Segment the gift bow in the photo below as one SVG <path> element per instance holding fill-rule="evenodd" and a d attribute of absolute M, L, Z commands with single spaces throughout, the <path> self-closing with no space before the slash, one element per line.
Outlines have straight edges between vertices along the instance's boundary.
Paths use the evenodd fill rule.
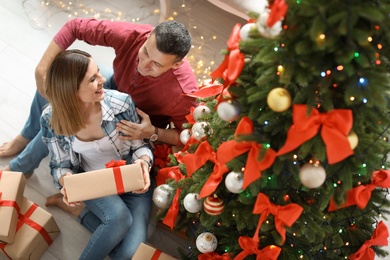
<path fill-rule="evenodd" d="M 238 254 L 234 259 L 235 260 L 241 260 L 245 259 L 248 255 L 252 255 L 255 254 L 257 260 L 276 260 L 281 252 L 281 248 L 273 245 L 269 246 L 264 247 L 266 248 L 260 249 L 258 247 L 258 239 L 256 239 L 244 236 L 240 236 L 238 241 L 240 246 L 240 247 L 244 250 Z"/>
<path fill-rule="evenodd" d="M 213 171 L 199 193 L 199 198 L 203 198 L 211 194 L 217 187 L 222 180 L 223 174 L 229 170 L 226 166 L 227 161 L 219 159 L 217 154 L 215 153 L 213 149 L 207 141 L 203 141 L 198 147 L 195 153 L 186 155 L 181 159 L 186 166 L 188 176 L 191 177 L 194 171 L 195 171 L 202 166 L 209 160 L 214 163 L 214 167 Z"/>
<path fill-rule="evenodd" d="M 201 254 L 198 256 L 198 260 L 231 260 L 231 258 L 229 254 L 227 253 L 222 254 L 224 255 L 219 255 L 219 254 L 215 252 L 211 252 L 209 253 Z"/>
<path fill-rule="evenodd" d="M 177 189 L 174 197 L 166 215 L 165 216 L 163 220 L 163 223 L 170 227 L 172 230 L 173 228 L 177 218 L 178 213 L 180 208 L 179 204 L 179 200 L 181 189 L 179 189 L 181 188 Z M 185 178 L 185 177 L 181 172 L 177 166 L 175 167 L 167 168 L 159 170 L 159 175 L 162 171 L 161 175 L 165 175 L 165 176 L 169 175 L 171 177 L 177 182 L 180 180 Z M 169 174 L 164 172 L 169 171 Z"/>
<path fill-rule="evenodd" d="M 263 158 L 261 161 L 258 161 L 259 156 L 262 151 L 262 145 L 254 141 L 237 141 L 240 135 L 248 135 L 253 133 L 253 123 L 248 117 L 244 116 L 238 124 L 236 130 L 234 137 L 235 137 L 235 140 L 228 141 L 221 144 L 217 152 L 217 158 L 223 158 L 224 161 L 229 161 L 238 156 L 248 151 L 248 156 L 245 167 L 243 183 L 243 188 L 246 189 L 252 182 L 261 177 L 261 171 L 266 169 L 270 167 L 273 163 L 276 156 L 276 152 L 272 149 L 267 149 Z"/>
<path fill-rule="evenodd" d="M 223 84 L 225 88 L 229 87 L 233 83 L 234 83 L 240 74 L 244 66 L 245 61 L 244 60 L 244 54 L 241 53 L 239 48 L 240 34 L 241 25 L 239 23 L 234 26 L 231 34 L 227 42 L 228 49 L 229 53 L 225 56 L 224 60 L 220 66 L 210 74 L 213 80 L 220 78 L 224 80 Z M 223 88 L 221 92 L 225 89 Z"/>
<path fill-rule="evenodd" d="M 352 116 L 352 111 L 344 109 L 336 109 L 326 113 L 320 114 L 317 109 L 313 108 L 309 116 L 307 116 L 307 105 L 294 105 L 293 110 L 293 124 L 287 134 L 287 139 L 285 144 L 277 153 L 278 156 L 289 152 L 293 150 L 316 135 L 321 127 L 321 136 L 326 146 L 326 154 L 330 165 L 341 161 L 347 157 L 353 154 L 353 150 L 351 148 L 347 137 L 351 130 L 353 121 Z"/>
<path fill-rule="evenodd" d="M 297 204 L 293 203 L 283 206 L 272 204 L 267 196 L 263 193 L 259 193 L 257 197 L 253 211 L 254 214 L 261 214 L 256 231 L 253 238 L 257 238 L 261 226 L 263 222 L 267 217 L 271 213 L 274 217 L 274 221 L 276 229 L 281 236 L 284 243 L 286 236 L 286 230 L 284 226 L 291 227 L 299 217 L 303 211 L 303 208 Z"/>
<path fill-rule="evenodd" d="M 381 221 L 378 225 L 373 234 L 370 240 L 365 241 L 358 251 L 351 255 L 349 257 L 350 260 L 374 260 L 375 256 L 375 252 L 369 247 L 374 246 L 385 246 L 389 245 L 387 239 L 389 235 L 387 226 Z"/>
<path fill-rule="evenodd" d="M 105 164 L 106 168 L 113 168 L 113 171 L 117 194 L 123 194 L 125 191 L 122 177 L 120 168 L 118 167 L 126 165 L 126 161 L 124 160 L 120 160 L 114 161 L 116 160 L 111 160 L 111 161 Z"/>
<path fill-rule="evenodd" d="M 328 212 L 338 209 L 354 205 L 358 206 L 360 209 L 364 209 L 370 200 L 372 191 L 377 187 L 386 188 L 390 188 L 390 170 L 378 170 L 380 171 L 375 171 L 372 175 L 371 183 L 366 185 L 360 185 L 354 188 L 348 192 L 347 197 L 346 203 L 338 207 L 332 198 L 329 205 Z"/>
<path fill-rule="evenodd" d="M 270 12 L 267 21 L 267 25 L 268 27 L 272 27 L 273 25 L 284 17 L 287 11 L 288 7 L 285 2 L 284 0 L 275 0 L 270 7 Z"/>

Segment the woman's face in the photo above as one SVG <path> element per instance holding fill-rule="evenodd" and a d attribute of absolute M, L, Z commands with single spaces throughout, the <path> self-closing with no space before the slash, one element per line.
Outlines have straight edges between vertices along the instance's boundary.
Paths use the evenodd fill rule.
<path fill-rule="evenodd" d="M 103 88 L 103 84 L 106 80 L 100 73 L 100 71 L 98 67 L 92 59 L 91 59 L 85 76 L 81 83 L 79 88 L 77 94 L 80 100 L 85 103 L 96 102 L 103 100 L 104 96 Z"/>

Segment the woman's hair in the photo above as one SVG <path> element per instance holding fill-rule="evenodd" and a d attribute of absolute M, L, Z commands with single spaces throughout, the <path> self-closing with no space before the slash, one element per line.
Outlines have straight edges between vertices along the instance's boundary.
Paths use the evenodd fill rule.
<path fill-rule="evenodd" d="M 85 126 L 85 121 L 80 109 L 79 100 L 77 96 L 77 92 L 81 83 L 85 76 L 89 65 L 91 55 L 83 51 L 77 50 L 66 50 L 59 53 L 54 59 L 47 71 L 45 85 L 45 91 L 52 108 L 52 115 L 50 123 L 56 134 L 69 136 L 74 135 Z"/>
<path fill-rule="evenodd" d="M 176 21 L 166 21 L 157 25 L 153 30 L 151 34 L 155 34 L 157 48 L 161 53 L 175 55 L 178 57 L 178 61 L 182 60 L 188 53 L 191 47 L 191 38 L 190 34 L 184 25 Z"/>

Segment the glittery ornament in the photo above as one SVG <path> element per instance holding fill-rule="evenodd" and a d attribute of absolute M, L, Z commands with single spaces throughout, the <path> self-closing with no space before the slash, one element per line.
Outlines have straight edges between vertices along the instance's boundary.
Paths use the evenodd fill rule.
<path fill-rule="evenodd" d="M 165 209 L 169 207 L 174 196 L 174 189 L 173 189 L 167 184 L 163 184 L 155 188 L 153 193 L 153 197 L 152 199 L 154 203 L 157 207 L 161 209 Z"/>
<path fill-rule="evenodd" d="M 191 130 L 192 136 L 193 137 L 197 140 L 199 141 L 205 137 L 206 137 L 206 132 L 205 128 L 210 125 L 206 122 L 200 121 L 202 122 L 196 122 L 193 126 Z"/>

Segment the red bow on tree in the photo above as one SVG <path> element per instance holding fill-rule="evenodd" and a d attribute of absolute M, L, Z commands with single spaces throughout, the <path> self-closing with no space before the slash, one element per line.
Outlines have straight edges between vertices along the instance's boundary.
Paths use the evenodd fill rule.
<path fill-rule="evenodd" d="M 223 174 L 229 170 L 226 166 L 227 161 L 223 161 L 219 159 L 217 155 L 213 149 L 207 141 L 203 141 L 198 147 L 195 153 L 183 156 L 182 161 L 186 166 L 187 171 L 187 175 L 190 177 L 196 170 L 202 166 L 208 161 L 214 162 L 214 167 L 213 171 L 209 177 L 205 184 L 200 191 L 199 198 L 203 198 L 211 194 L 217 187 L 222 180 Z"/>
<path fill-rule="evenodd" d="M 170 227 L 172 230 L 173 228 L 180 208 L 179 203 L 179 198 L 181 190 L 182 189 L 177 189 L 174 197 L 166 215 L 163 220 L 163 223 Z M 185 178 L 185 177 L 181 172 L 177 166 L 174 167 L 159 169 L 158 174 L 156 179 L 158 183 L 163 184 L 165 183 L 167 179 L 173 179 L 177 182 L 180 180 Z M 165 182 L 162 181 L 165 179 Z"/>
<path fill-rule="evenodd" d="M 381 221 L 378 225 L 373 234 L 370 240 L 365 241 L 364 243 L 358 251 L 351 255 L 349 257 L 350 260 L 374 260 L 375 256 L 375 252 L 369 247 L 374 246 L 385 246 L 389 245 L 387 239 L 389 235 L 387 226 Z"/>
<path fill-rule="evenodd" d="M 224 81 L 224 87 L 221 91 L 222 93 L 225 88 L 227 88 L 236 81 L 241 72 L 243 68 L 245 63 L 244 58 L 244 54 L 240 52 L 239 46 L 241 25 L 239 23 L 234 26 L 231 34 L 227 42 L 227 48 L 229 53 L 225 56 L 224 60 L 217 69 L 212 72 L 211 75 L 212 79 L 214 80 L 221 77 Z"/>
<path fill-rule="evenodd" d="M 231 258 L 229 254 L 228 253 L 222 254 L 224 255 L 219 255 L 219 254 L 215 252 L 211 252 L 209 253 L 201 254 L 198 256 L 198 260 L 231 260 Z"/>
<path fill-rule="evenodd" d="M 259 260 L 276 260 L 281 252 L 281 248 L 273 245 L 265 247 L 266 248 L 260 249 L 258 247 L 258 239 L 248 237 L 244 236 L 240 236 L 238 241 L 240 246 L 243 250 L 243 251 L 238 254 L 234 259 L 235 260 L 241 260 L 245 259 L 248 255 L 256 255 L 256 259 Z"/>
<path fill-rule="evenodd" d="M 372 191 L 377 187 L 386 188 L 390 188 L 390 170 L 380 170 L 376 171 L 372 174 L 372 179 L 370 184 L 358 186 L 352 189 L 348 192 L 347 197 L 346 203 L 338 207 L 335 203 L 333 199 L 331 200 L 329 205 L 328 212 L 353 205 L 357 205 L 360 209 L 364 209 L 370 200 Z"/>
<path fill-rule="evenodd" d="M 244 190 L 248 186 L 254 181 L 261 177 L 261 171 L 266 169 L 270 167 L 273 163 L 276 156 L 276 152 L 272 149 L 267 149 L 261 161 L 259 161 L 260 154 L 263 152 L 263 145 L 258 143 L 254 141 L 239 141 L 240 135 L 249 135 L 253 133 L 253 123 L 248 117 L 244 116 L 241 120 L 237 126 L 236 131 L 234 136 L 235 140 L 228 141 L 221 144 L 217 152 L 217 158 L 223 158 L 222 160 L 227 162 L 240 155 L 246 152 L 249 152 L 245 167 L 243 183 Z"/>
<path fill-rule="evenodd" d="M 283 206 L 272 204 L 267 196 L 263 193 L 259 193 L 253 210 L 253 214 L 261 214 L 256 231 L 254 237 L 258 237 L 259 230 L 263 222 L 267 217 L 271 213 L 274 217 L 274 221 L 276 229 L 281 236 L 283 243 L 285 240 L 286 234 L 285 236 L 286 230 L 284 226 L 291 227 L 299 217 L 303 211 L 303 209 L 300 205 L 293 203 Z"/>
<path fill-rule="evenodd" d="M 326 146 L 326 154 L 330 165 L 341 161 L 354 153 L 347 138 L 347 137 L 351 130 L 353 121 L 352 116 L 352 111 L 344 109 L 336 109 L 326 113 L 320 114 L 318 110 L 313 108 L 309 116 L 307 114 L 308 109 L 306 105 L 294 105 L 293 110 L 293 124 L 287 134 L 287 139 L 285 145 L 277 152 L 277 156 L 285 154 L 295 149 L 305 142 L 316 136 L 321 127 L 321 136 Z"/>
<path fill-rule="evenodd" d="M 268 27 L 272 27 L 273 25 L 284 17 L 287 11 L 288 7 L 285 2 L 284 0 L 275 0 L 269 8 L 270 8 L 270 13 L 267 20 L 267 25 Z"/>

